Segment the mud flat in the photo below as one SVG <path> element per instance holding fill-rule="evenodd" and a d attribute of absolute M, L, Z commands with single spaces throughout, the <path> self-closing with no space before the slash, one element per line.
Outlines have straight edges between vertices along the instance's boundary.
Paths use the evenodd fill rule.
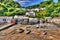
<path fill-rule="evenodd" d="M 35 25 L 21 25 L 20 23 L 19 25 L 13 26 L 11 28 L 9 28 L 0 32 L 0 38 L 1 40 L 60 40 L 60 31 L 57 26 L 52 24 L 53 26 L 50 25 L 49 23 L 48 25 L 45 25 L 48 26 L 46 27 L 47 28 L 47 27 L 51 29 L 50 27 L 52 27 L 52 29 L 56 29 L 57 28 L 57 30 L 46 30 L 44 28 L 42 28 L 43 30 L 41 30 L 41 28 L 35 28 Z M 31 33 L 30 34 L 26 34 L 26 28 L 27 26 L 30 26 L 30 28 L 29 29 L 31 30 Z M 23 28 L 24 29 L 24 32 L 23 33 L 20 33 L 17 31 L 18 29 Z M 43 34 L 44 32 L 43 32 L 44 30 L 48 33 L 45 35 Z M 46 23 L 45 23 L 44 26 Z M 43 24 L 40 24 L 43 25 Z M 54 28 L 54 27 L 56 27 Z M 50 25 L 50 26 L 49 26 Z"/>
<path fill-rule="evenodd" d="M 17 29 L 13 30 L 8 30 L 2 31 L 6 34 L 2 35 L 0 33 L 0 39 L 3 40 L 60 40 L 60 30 L 47 30 L 47 34 L 45 35 L 43 35 L 43 30 L 35 30 L 34 33 L 32 32 L 29 34 L 24 33 L 26 32 L 20 33 L 19 33 L 15 30 Z"/>

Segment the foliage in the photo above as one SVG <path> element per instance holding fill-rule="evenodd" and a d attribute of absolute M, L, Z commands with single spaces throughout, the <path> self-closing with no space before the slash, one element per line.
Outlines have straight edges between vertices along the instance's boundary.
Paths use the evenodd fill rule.
<path fill-rule="evenodd" d="M 12 0 L 4 0 L 0 2 L 0 16 L 10 16 L 19 15 L 21 15 L 19 14 L 24 15 L 24 13 L 24 12 L 26 12 L 21 9 L 17 10 L 16 8 L 21 8 L 20 4 L 17 3 Z"/>
<path fill-rule="evenodd" d="M 45 1 L 44 1 L 37 5 L 27 7 L 25 7 L 30 9 L 37 8 L 46 8 L 46 9 L 41 11 L 41 10 L 38 12 L 36 12 L 36 17 L 40 18 L 51 17 L 56 17 L 60 16 L 60 0 L 59 1 L 58 3 L 54 3 L 53 0 L 47 0 Z M 2 0 L 4 1 L 0 1 L 0 16 L 9 16 L 20 15 L 24 15 L 26 11 L 25 11 L 21 9 L 17 10 L 16 8 L 22 8 L 20 5 L 12 0 Z"/>
<path fill-rule="evenodd" d="M 36 11 L 36 17 L 56 17 L 60 16 L 60 0 L 59 1 L 58 3 L 54 3 L 53 0 L 46 0 L 46 1 L 39 3 L 41 4 L 35 5 L 29 8 L 46 8 L 46 9 L 42 11 L 41 10 L 37 13 Z M 43 13 L 44 15 L 40 15 Z M 45 12 L 46 13 L 44 13 L 44 12 Z"/>

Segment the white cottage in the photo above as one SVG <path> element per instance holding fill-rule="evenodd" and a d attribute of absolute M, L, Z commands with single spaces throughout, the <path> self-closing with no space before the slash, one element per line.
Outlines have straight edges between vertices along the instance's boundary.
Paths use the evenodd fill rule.
<path fill-rule="evenodd" d="M 9 24 L 13 18 L 14 17 L 7 17 L 6 20 Z"/>
<path fill-rule="evenodd" d="M 31 11 L 30 12 L 26 12 L 26 16 L 31 16 L 35 17 L 35 12 Z"/>
<path fill-rule="evenodd" d="M 45 18 L 46 22 L 51 22 L 52 18 L 51 17 L 47 17 Z"/>
<path fill-rule="evenodd" d="M 24 16 L 19 16 L 18 19 L 19 23 L 23 24 L 27 24 L 29 20 L 29 18 Z"/>
<path fill-rule="evenodd" d="M 42 8 L 39 9 L 41 10 L 45 10 L 47 8 L 44 7 Z"/>
<path fill-rule="evenodd" d="M 5 22 L 10 23 L 12 19 L 12 17 L 8 17 L 7 16 L 3 17 L 0 17 L 0 22 Z"/>
<path fill-rule="evenodd" d="M 39 8 L 35 8 L 35 11 L 39 12 L 41 10 Z"/>
<path fill-rule="evenodd" d="M 38 23 L 38 19 L 36 18 L 29 18 L 29 22 L 30 24 L 34 24 Z"/>
<path fill-rule="evenodd" d="M 41 10 L 38 8 L 34 8 L 36 9 L 31 9 L 31 11 L 35 11 L 39 12 Z"/>

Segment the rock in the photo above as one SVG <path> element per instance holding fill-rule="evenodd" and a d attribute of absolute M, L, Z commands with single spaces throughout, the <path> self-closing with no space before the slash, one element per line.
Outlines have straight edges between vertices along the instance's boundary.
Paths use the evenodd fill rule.
<path fill-rule="evenodd" d="M 26 34 L 30 34 L 31 32 L 31 30 L 27 30 Z"/>
<path fill-rule="evenodd" d="M 23 33 L 25 31 L 23 29 L 19 29 L 18 31 L 19 33 Z"/>

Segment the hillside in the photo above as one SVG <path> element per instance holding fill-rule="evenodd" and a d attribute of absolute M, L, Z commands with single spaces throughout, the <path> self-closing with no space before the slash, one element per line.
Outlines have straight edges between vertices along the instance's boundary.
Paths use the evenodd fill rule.
<path fill-rule="evenodd" d="M 14 16 L 16 14 L 17 15 L 22 13 L 23 11 L 20 9 L 21 10 L 16 10 L 16 8 L 20 8 L 22 7 L 17 3 L 12 0 L 2 0 L 0 3 L 0 16 Z"/>
<path fill-rule="evenodd" d="M 51 0 L 48 1 L 45 1 L 40 3 L 40 4 L 27 7 L 25 7 L 30 9 L 39 8 L 47 8 L 45 10 L 41 10 L 38 12 L 36 12 L 36 17 L 42 18 L 40 17 L 44 18 L 45 17 L 56 17 L 60 16 L 60 1 L 57 3 L 55 3 Z M 17 3 L 12 0 L 6 0 L 8 1 L 4 0 L 2 2 L 2 4 L 0 1 L 0 6 L 1 4 L 0 9 L 0 16 L 9 16 L 20 15 L 24 15 L 26 11 L 20 10 L 22 9 L 16 10 L 16 8 L 23 8 L 20 6 L 21 5 Z"/>
<path fill-rule="evenodd" d="M 45 1 L 40 3 L 40 4 L 32 6 L 26 7 L 28 8 L 32 9 L 30 8 L 34 9 L 32 8 L 47 8 L 45 10 L 38 12 L 36 12 L 38 18 L 39 16 L 40 18 L 40 15 L 44 17 L 56 17 L 60 16 L 60 1 L 57 2 L 59 3 L 55 3 L 51 0 L 49 1 Z M 42 15 L 42 13 L 43 13 L 43 14 Z"/>

